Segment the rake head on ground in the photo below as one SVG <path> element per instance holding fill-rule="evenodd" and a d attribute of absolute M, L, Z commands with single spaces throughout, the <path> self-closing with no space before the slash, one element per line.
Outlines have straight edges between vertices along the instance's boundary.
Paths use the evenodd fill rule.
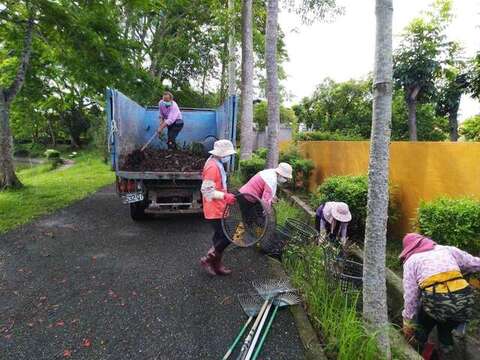
<path fill-rule="evenodd" d="M 280 294 L 295 291 L 296 289 L 292 287 L 292 286 L 287 279 L 267 279 L 269 280 L 257 281 L 253 281 L 252 284 L 260 296 L 266 300 L 270 299 Z"/>
<path fill-rule="evenodd" d="M 259 294 L 251 293 L 245 293 L 237 295 L 242 308 L 247 315 L 247 316 L 251 317 L 256 316 L 259 312 L 262 306 L 263 302 L 263 298 L 258 295 Z"/>
<path fill-rule="evenodd" d="M 285 306 L 290 306 L 298 304 L 302 302 L 302 298 L 300 296 L 297 292 L 289 292 L 278 295 L 274 298 L 273 303 L 276 306 L 282 307 Z"/>

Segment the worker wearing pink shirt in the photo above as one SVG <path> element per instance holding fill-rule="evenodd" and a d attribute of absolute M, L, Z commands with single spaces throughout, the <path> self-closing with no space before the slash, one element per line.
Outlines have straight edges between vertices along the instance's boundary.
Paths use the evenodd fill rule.
<path fill-rule="evenodd" d="M 239 190 L 240 193 L 253 195 L 262 200 L 262 201 L 267 208 L 271 208 L 273 200 L 274 201 L 278 185 L 286 182 L 292 178 L 292 167 L 286 163 L 280 163 L 277 168 L 263 170 L 259 172 L 254 176 L 243 186 Z M 257 222 L 259 219 L 259 215 L 255 213 L 256 207 L 251 205 L 252 202 L 248 202 L 248 197 L 238 199 L 244 221 L 248 224 Z"/>
<path fill-rule="evenodd" d="M 430 239 L 419 234 L 413 233 L 406 235 L 403 240 L 403 250 L 400 256 L 403 266 L 404 308 L 403 313 L 403 332 L 408 341 L 415 337 L 421 348 L 425 344 L 432 329 L 437 326 L 439 344 L 442 355 L 446 357 L 453 352 L 453 345 L 452 330 L 466 321 L 471 317 L 474 300 L 472 290 L 467 280 L 462 276 L 466 273 L 480 271 L 480 258 L 471 255 L 455 247 L 438 245 Z"/>
<path fill-rule="evenodd" d="M 164 92 L 162 100 L 159 103 L 159 115 L 160 125 L 158 129 L 159 136 L 163 131 L 166 126 L 168 130 L 167 135 L 168 136 L 167 143 L 168 149 L 176 149 L 176 139 L 178 135 L 182 129 L 184 125 L 181 112 L 177 104 L 173 99 L 173 96 L 169 91 Z"/>

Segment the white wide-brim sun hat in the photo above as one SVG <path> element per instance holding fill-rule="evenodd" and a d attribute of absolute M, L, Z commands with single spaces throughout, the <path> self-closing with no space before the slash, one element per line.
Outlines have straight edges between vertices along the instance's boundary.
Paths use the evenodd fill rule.
<path fill-rule="evenodd" d="M 224 157 L 232 155 L 236 153 L 236 152 L 233 145 L 231 141 L 224 139 L 220 140 L 217 140 L 214 144 L 214 146 L 213 150 L 209 151 L 209 153 L 215 156 L 220 157 Z"/>
<path fill-rule="evenodd" d="M 334 202 L 332 208 L 332 214 L 333 218 L 341 222 L 347 222 L 351 221 L 352 217 L 349 208 L 347 204 L 343 202 Z"/>
<path fill-rule="evenodd" d="M 288 179 L 291 179 L 293 171 L 292 166 L 287 163 L 281 162 L 283 163 L 279 163 L 277 168 L 275 170 L 277 173 L 278 174 Z"/>

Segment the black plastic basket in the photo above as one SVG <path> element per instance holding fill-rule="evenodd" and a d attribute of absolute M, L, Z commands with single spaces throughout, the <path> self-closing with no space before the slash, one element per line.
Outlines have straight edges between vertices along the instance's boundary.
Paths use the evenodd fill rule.
<path fill-rule="evenodd" d="M 299 220 L 292 218 L 288 218 L 285 223 L 285 227 L 291 237 L 291 241 L 294 243 L 306 245 L 316 243 L 319 236 L 318 231 L 308 224 Z"/>
<path fill-rule="evenodd" d="M 288 243 L 290 239 L 290 234 L 285 226 L 277 225 L 274 232 L 263 238 L 260 242 L 260 247 L 263 252 L 271 256 L 276 257 L 281 257 L 283 250 Z"/>

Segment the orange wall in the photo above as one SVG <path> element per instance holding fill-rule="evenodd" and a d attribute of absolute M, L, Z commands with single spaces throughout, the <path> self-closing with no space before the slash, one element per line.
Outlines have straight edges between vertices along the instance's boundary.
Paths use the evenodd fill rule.
<path fill-rule="evenodd" d="M 417 208 L 422 200 L 432 200 L 442 196 L 455 197 L 473 197 L 480 200 L 480 143 L 422 142 L 392 142 L 390 146 L 390 182 L 395 188 L 395 196 L 400 209 L 399 230 L 406 232 L 412 230 L 412 222 L 416 217 Z M 300 149 L 306 156 L 314 161 L 315 165 L 310 184 L 311 191 L 326 178 L 335 175 L 353 175 L 366 174 L 368 170 L 369 142 L 316 141 L 314 142 L 299 142 Z M 282 143 L 280 148 L 284 148 L 288 144 Z"/>

